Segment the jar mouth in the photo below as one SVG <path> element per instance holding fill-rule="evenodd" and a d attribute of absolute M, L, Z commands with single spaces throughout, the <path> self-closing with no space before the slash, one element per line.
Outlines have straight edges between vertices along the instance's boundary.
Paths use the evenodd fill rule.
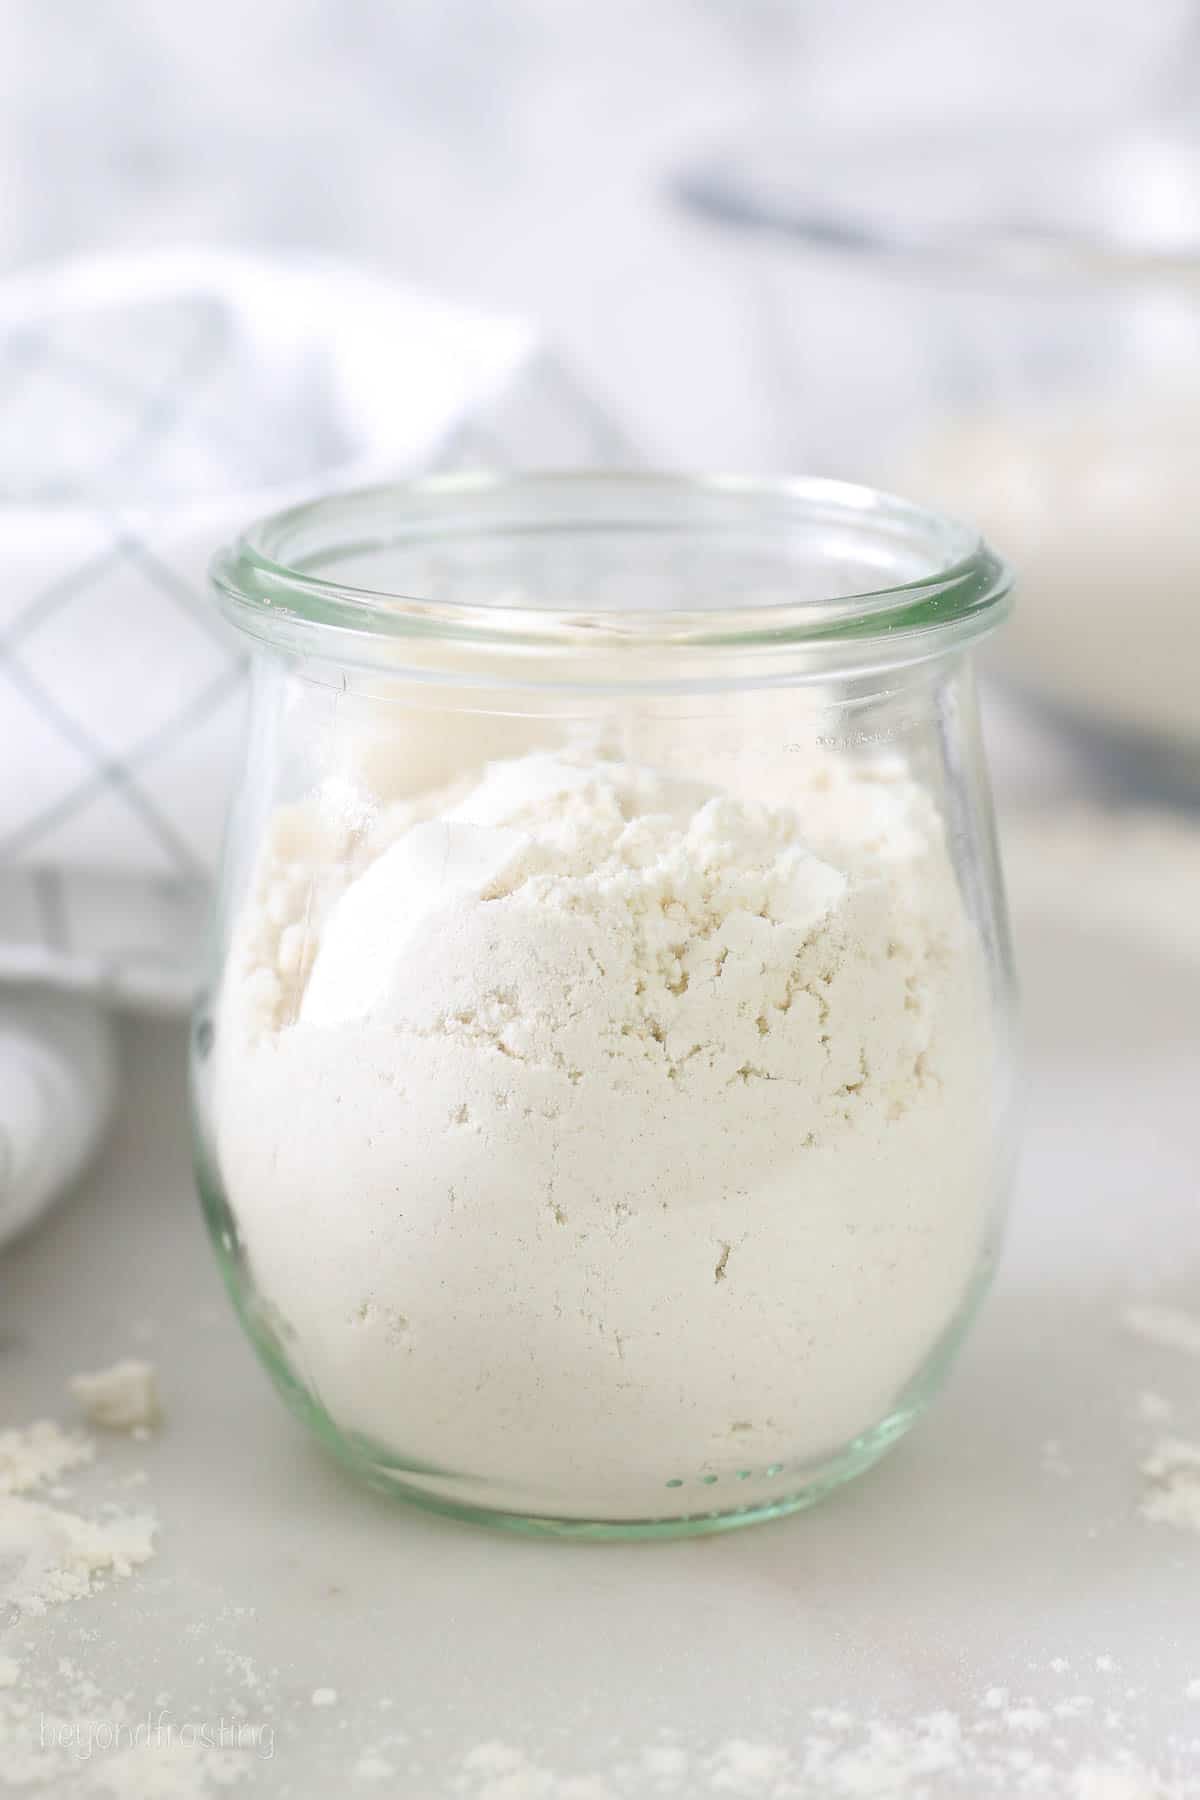
<path fill-rule="evenodd" d="M 384 645 L 393 665 L 398 641 L 518 654 L 569 653 L 580 676 L 595 659 L 653 651 L 792 652 L 813 662 L 917 661 L 998 623 L 1011 586 L 1008 569 L 972 528 L 866 486 L 817 478 L 770 479 L 615 472 L 436 476 L 321 499 L 262 519 L 214 558 L 211 574 L 227 612 L 240 627 L 260 639 L 367 660 Z"/>

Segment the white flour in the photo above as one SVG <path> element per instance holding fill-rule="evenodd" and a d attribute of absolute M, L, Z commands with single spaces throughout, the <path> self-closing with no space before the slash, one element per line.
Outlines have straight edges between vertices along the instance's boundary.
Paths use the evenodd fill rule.
<path fill-rule="evenodd" d="M 0 1790 L 71 1796 L 79 1800 L 208 1800 L 245 1782 L 253 1788 L 265 1746 L 255 1727 L 232 1718 L 213 1721 L 174 1720 L 160 1707 L 137 1716 L 119 1696 L 104 1697 L 95 1683 L 72 1676 L 53 1704 L 46 1706 L 0 1694 Z"/>
<path fill-rule="evenodd" d="M 23 1429 L 0 1430 L 0 1495 L 24 1494 L 39 1486 L 47 1486 L 58 1483 L 62 1475 L 93 1461 L 95 1452 L 93 1442 L 77 1434 L 64 1433 L 52 1420 L 40 1420 Z"/>
<path fill-rule="evenodd" d="M 129 1695 L 107 1693 L 88 1670 L 103 1671 L 109 1662 L 111 1622 L 100 1630 L 75 1627 L 75 1642 L 92 1646 L 87 1663 L 53 1653 L 54 1629 L 44 1615 L 52 1604 L 83 1600 L 108 1578 L 126 1576 L 151 1556 L 156 1526 L 148 1514 L 126 1515 L 105 1503 L 96 1519 L 60 1509 L 30 1495 L 42 1487 L 62 1497 L 61 1476 L 95 1461 L 94 1443 L 44 1420 L 25 1429 L 0 1432 L 0 1627 L 21 1633 L 20 1656 L 0 1655 L 0 1790 L 78 1796 L 78 1800 L 205 1800 L 253 1777 L 275 1748 L 272 1728 L 247 1720 L 245 1705 L 236 1697 L 219 1717 L 174 1716 L 166 1692 L 137 1712 Z M 217 1651 L 236 1667 L 246 1690 L 257 1693 L 260 1685 L 248 1657 Z"/>
<path fill-rule="evenodd" d="M 1198 1800 L 1200 1780 L 1185 1744 L 1167 1753 L 1158 1768 L 1145 1763 L 1114 1730 L 1092 1731 L 1092 1751 L 1080 1757 L 1063 1740 L 1031 1742 L 1027 1724 L 986 1708 L 974 1716 L 945 1709 L 909 1718 L 859 1717 L 843 1709 L 818 1708 L 801 1720 L 787 1744 L 734 1738 L 709 1747 L 662 1743 L 619 1758 L 603 1771 L 567 1771 L 515 1745 L 495 1740 L 479 1744 L 461 1756 L 445 1791 L 468 1800 L 647 1800 L 657 1795 L 699 1800 L 703 1796 L 744 1796 L 748 1800 L 917 1800 L 970 1795 L 1042 1796 L 1044 1800 Z M 1021 1711 L 1050 1718 L 1028 1702 Z"/>
<path fill-rule="evenodd" d="M 16 1615 L 33 1616 L 44 1613 L 49 1605 L 86 1596 L 107 1576 L 123 1578 L 152 1555 L 155 1524 L 147 1513 L 95 1522 L 40 1501 L 8 1497 L 0 1505 L 0 1598 Z"/>
<path fill-rule="evenodd" d="M 160 1414 L 156 1375 L 153 1365 L 141 1359 L 128 1358 L 99 1371 L 75 1374 L 68 1385 L 89 1422 L 101 1428 L 134 1432 L 148 1429 L 158 1422 Z"/>
<path fill-rule="evenodd" d="M 492 1476 L 489 1504 L 544 1506 L 559 1483 L 562 1511 L 616 1517 L 746 1503 L 775 1464 L 819 1463 L 888 1415 L 967 1299 L 985 1253 L 995 1181 L 991 1127 L 992 1048 L 978 952 L 931 803 L 897 766 L 861 775 L 829 765 L 798 773 L 792 808 L 755 808 L 706 787 L 626 764 L 531 755 L 492 765 L 476 786 L 392 810 L 368 831 L 332 823 L 328 797 L 277 815 L 236 941 L 217 1029 L 216 1140 L 222 1177 L 256 1282 L 295 1366 L 339 1426 L 422 1463 Z"/>
<path fill-rule="evenodd" d="M 1200 1532 L 1200 1444 L 1176 1438 L 1165 1438 L 1141 1465 L 1147 1484 L 1140 1509 L 1143 1517 L 1153 1523 L 1167 1524 L 1180 1529 Z"/>
<path fill-rule="evenodd" d="M 0 1432 L 0 1613 L 28 1617 L 43 1614 L 50 1605 L 87 1596 L 107 1577 L 122 1578 L 151 1557 L 156 1526 L 153 1517 L 146 1513 L 90 1519 L 30 1495 L 34 1489 L 57 1481 L 60 1475 L 93 1459 L 95 1449 L 87 1440 L 65 1434 L 47 1420 L 22 1430 Z"/>

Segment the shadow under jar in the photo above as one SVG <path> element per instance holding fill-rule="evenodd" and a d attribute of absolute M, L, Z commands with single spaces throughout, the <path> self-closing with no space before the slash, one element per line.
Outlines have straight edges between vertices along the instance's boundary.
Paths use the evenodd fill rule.
<path fill-rule="evenodd" d="M 1006 929 L 970 670 L 972 646 L 1005 612 L 1007 572 L 971 532 L 868 489 L 824 481 L 691 480 L 639 475 L 440 479 L 320 502 L 261 523 L 214 564 L 224 608 L 255 645 L 252 715 L 221 887 L 217 963 L 195 1029 L 194 1100 L 200 1185 L 219 1260 L 246 1329 L 284 1396 L 327 1446 L 378 1487 L 441 1510 L 533 1531 L 615 1536 L 713 1530 L 804 1506 L 875 1460 L 919 1415 L 953 1355 L 992 1269 L 1012 1160 L 1011 982 Z"/>

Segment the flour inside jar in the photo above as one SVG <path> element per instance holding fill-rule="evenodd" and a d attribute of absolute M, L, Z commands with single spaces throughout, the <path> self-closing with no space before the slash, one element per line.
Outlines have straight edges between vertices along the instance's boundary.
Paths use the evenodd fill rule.
<path fill-rule="evenodd" d="M 214 1102 L 218 1168 L 253 1283 L 288 1362 L 336 1426 L 413 1480 L 487 1472 L 489 1502 L 515 1509 L 557 1491 L 565 1515 L 640 1518 L 721 1483 L 737 1503 L 788 1470 L 818 1464 L 887 1418 L 975 1291 L 990 1236 L 992 1062 L 979 953 L 932 800 L 897 760 L 861 769 L 814 760 L 783 804 L 758 804 L 713 784 L 598 755 L 533 753 L 491 763 L 445 792 L 384 809 L 333 846 L 321 794 L 275 815 L 235 937 L 218 1016 Z"/>

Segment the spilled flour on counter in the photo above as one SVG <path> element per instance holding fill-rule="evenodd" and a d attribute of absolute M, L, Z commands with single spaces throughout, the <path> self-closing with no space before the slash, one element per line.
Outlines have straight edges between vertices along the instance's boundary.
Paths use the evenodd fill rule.
<path fill-rule="evenodd" d="M 0 1430 L 0 1496 L 23 1494 L 37 1487 L 58 1484 L 62 1476 L 95 1460 L 95 1446 L 90 1440 L 77 1433 L 66 1433 L 52 1420 L 40 1420 L 23 1429 Z"/>
<path fill-rule="evenodd" d="M 158 1708 L 136 1717 L 128 1703 L 115 1696 L 105 1700 L 92 1682 L 74 1682 L 79 1706 L 69 1712 L 0 1698 L 0 1789 L 69 1796 L 79 1800 L 208 1800 L 253 1777 L 256 1761 L 265 1760 L 257 1728 L 235 1721 L 172 1721 Z"/>
<path fill-rule="evenodd" d="M 1153 1766 L 1107 1732 L 1091 1734 L 1092 1748 L 1076 1756 L 1061 1739 L 1055 1744 L 1032 1737 L 1028 1723 L 987 1712 L 973 1717 L 942 1709 L 909 1719 L 857 1717 L 845 1709 L 816 1708 L 789 1745 L 735 1737 L 707 1747 L 665 1741 L 631 1752 L 604 1770 L 563 1769 L 510 1743 L 492 1739 L 461 1755 L 443 1790 L 464 1800 L 654 1800 L 720 1800 L 724 1795 L 754 1800 L 933 1800 L 940 1796 L 1042 1796 L 1044 1800 L 1200 1800 L 1200 1777 L 1184 1743 Z M 1026 1701 L 1017 1711 L 1051 1722 L 1051 1712 Z"/>
<path fill-rule="evenodd" d="M 321 797 L 276 814 L 229 962 L 215 1039 L 214 1157 L 266 1320 L 290 1363 L 342 1430 L 431 1468 L 486 1474 L 509 1510 L 544 1510 L 550 1477 L 584 1516 L 615 1518 L 747 1504 L 777 1494 L 784 1465 L 818 1465 L 887 1417 L 968 1302 L 987 1262 L 999 1171 L 994 1146 L 994 1049 L 980 952 L 931 798 L 901 765 L 798 767 L 790 805 L 759 806 L 711 786 L 625 762 L 534 754 L 491 765 L 453 790 L 346 825 Z"/>
<path fill-rule="evenodd" d="M 1200 1533 L 1200 1442 L 1190 1441 L 1177 1433 L 1160 1437 L 1139 1465 L 1145 1484 L 1138 1511 L 1148 1523 Z M 1124 1306 L 1119 1317 L 1125 1330 L 1157 1348 L 1176 1352 L 1188 1357 L 1200 1356 L 1200 1316 L 1170 1303 L 1146 1300 Z M 1175 1417 L 1175 1402 L 1156 1390 L 1143 1390 L 1136 1399 L 1137 1416 L 1145 1424 L 1162 1426 Z"/>
<path fill-rule="evenodd" d="M 132 1694 L 108 1694 L 76 1658 L 54 1654 L 46 1616 L 49 1607 L 85 1599 L 110 1580 L 128 1576 L 152 1555 L 156 1525 L 148 1513 L 127 1514 L 105 1504 L 97 1517 L 86 1517 L 40 1498 L 40 1489 L 62 1497 L 61 1477 L 96 1461 L 94 1441 L 42 1420 L 25 1429 L 0 1432 L 0 1622 L 21 1654 L 0 1656 L 0 1791 L 75 1796 L 80 1800 L 208 1800 L 253 1776 L 256 1765 L 274 1753 L 273 1730 L 249 1720 L 241 1697 L 232 1698 L 219 1718 L 214 1708 L 199 1718 L 170 1713 L 167 1693 L 136 1711 Z M 107 1637 L 85 1626 L 77 1641 L 89 1644 L 88 1661 L 103 1668 Z M 260 1687 L 248 1659 L 225 1653 L 251 1693 Z"/>
<path fill-rule="evenodd" d="M 1034 1691 L 995 1683 L 952 1705 L 906 1713 L 827 1704 L 795 1707 L 782 1739 L 732 1735 L 718 1739 L 665 1728 L 653 1743 L 627 1745 L 600 1765 L 585 1763 L 558 1738 L 559 1754 L 505 1739 L 490 1739 L 464 1751 L 440 1780 L 413 1780 L 413 1793 L 447 1793 L 461 1800 L 737 1800 L 983 1800 L 986 1795 L 1011 1800 L 1200 1800 L 1200 1738 L 1183 1694 L 1169 1712 L 1150 1716 L 1137 1707 L 1118 1659 L 1104 1652 L 1076 1658 L 1076 1675 L 1067 1657 L 1050 1658 Z M 1086 1666 L 1091 1691 L 1076 1692 L 1073 1684 Z M 414 1778 L 429 1773 L 420 1763 L 409 1763 L 404 1772 Z"/>
<path fill-rule="evenodd" d="M 0 1611 L 16 1617 L 40 1615 L 48 1606 L 87 1596 L 107 1578 L 122 1579 L 152 1556 L 156 1523 L 150 1513 L 114 1514 L 100 1519 L 91 1519 L 35 1496 L 35 1490 L 58 1481 L 62 1474 L 94 1460 L 94 1446 L 88 1439 L 64 1433 L 51 1421 L 40 1421 L 23 1430 L 8 1430 L 0 1435 Z"/>

